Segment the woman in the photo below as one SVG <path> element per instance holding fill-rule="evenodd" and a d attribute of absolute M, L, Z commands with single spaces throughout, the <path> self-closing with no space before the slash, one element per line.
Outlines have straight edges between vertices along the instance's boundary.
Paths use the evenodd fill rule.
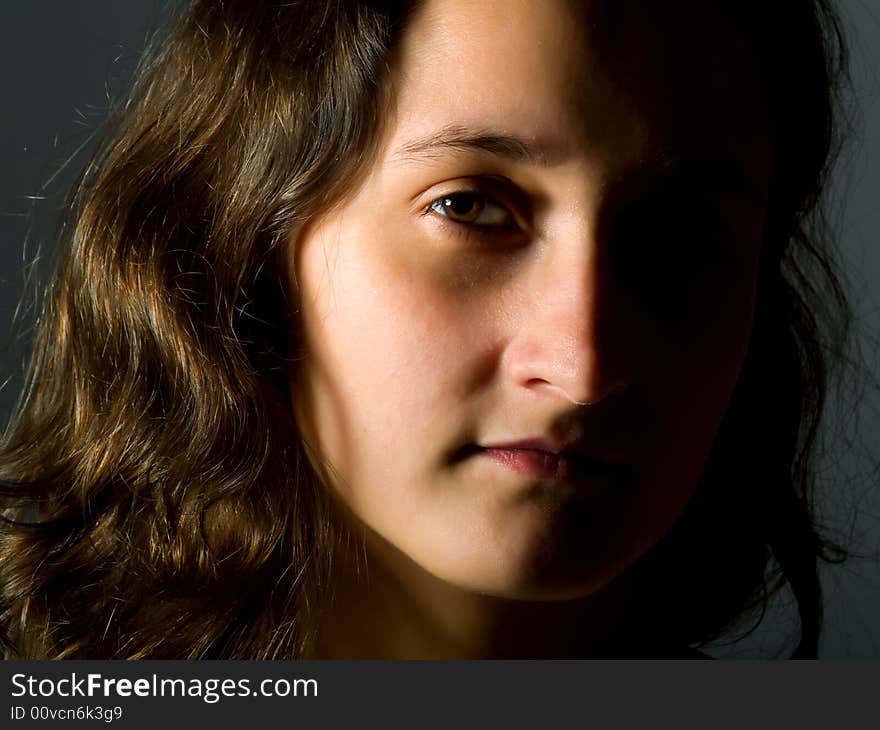
<path fill-rule="evenodd" d="M 810 461 L 825 388 L 826 350 L 840 352 L 847 306 L 814 226 L 835 140 L 833 93 L 841 37 L 826 3 L 801 1 L 776 10 L 740 2 L 366 2 L 278 3 L 194 2 L 144 64 L 134 92 L 84 177 L 36 342 L 30 384 L 0 450 L 7 518 L 0 557 L 4 643 L 11 656 L 119 658 L 405 658 L 679 656 L 715 637 L 786 581 L 798 601 L 802 636 L 795 656 L 816 656 L 821 610 L 816 562 L 836 555 L 813 524 Z"/>

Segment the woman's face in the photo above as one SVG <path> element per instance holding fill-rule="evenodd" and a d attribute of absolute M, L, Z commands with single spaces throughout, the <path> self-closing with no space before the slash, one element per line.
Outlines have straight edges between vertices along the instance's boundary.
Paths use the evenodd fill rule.
<path fill-rule="evenodd" d="M 344 203 L 303 230 L 290 249 L 290 285 L 298 293 L 305 354 L 291 380 L 299 424 L 336 496 L 387 551 L 389 544 L 433 576 L 473 591 L 514 598 L 557 599 L 589 595 L 620 574 L 668 531 L 697 487 L 746 354 L 753 316 L 758 262 L 770 170 L 769 127 L 759 102 L 757 69 L 746 48 L 720 19 L 694 1 L 680 17 L 650 4 L 511 0 L 429 1 L 411 18 L 393 63 L 394 98 L 377 157 L 365 180 Z"/>

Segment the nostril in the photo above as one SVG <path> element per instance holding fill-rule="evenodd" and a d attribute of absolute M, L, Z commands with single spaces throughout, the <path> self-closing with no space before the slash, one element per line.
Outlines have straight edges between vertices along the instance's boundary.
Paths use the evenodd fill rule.
<path fill-rule="evenodd" d="M 556 395 L 561 395 L 567 400 L 576 405 L 590 405 L 596 401 L 582 400 L 578 400 L 578 398 L 574 397 L 562 387 L 551 383 L 546 380 L 537 378 L 533 378 L 526 382 L 528 387 L 538 390 L 546 390 L 549 394 Z"/>
<path fill-rule="evenodd" d="M 533 378 L 527 381 L 526 386 L 538 390 L 546 390 L 550 394 L 563 397 L 572 404 L 579 406 L 594 406 L 628 388 L 628 379 L 622 378 L 607 388 L 598 388 L 589 392 L 575 393 L 571 392 L 565 388 L 540 378 Z"/>

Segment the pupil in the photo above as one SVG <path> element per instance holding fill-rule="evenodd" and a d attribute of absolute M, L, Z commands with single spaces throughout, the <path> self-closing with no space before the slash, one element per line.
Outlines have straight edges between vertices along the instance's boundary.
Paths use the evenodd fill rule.
<path fill-rule="evenodd" d="M 446 208 L 456 216 L 465 217 L 479 212 L 480 206 L 476 196 L 464 194 L 451 196 L 445 200 Z"/>

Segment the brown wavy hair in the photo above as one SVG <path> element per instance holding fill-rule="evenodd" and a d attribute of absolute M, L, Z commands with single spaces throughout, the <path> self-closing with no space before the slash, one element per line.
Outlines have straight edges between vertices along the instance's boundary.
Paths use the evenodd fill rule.
<path fill-rule="evenodd" d="M 329 0 L 280 3 L 261 0 L 196 0 L 183 10 L 166 37 L 145 56 L 129 100 L 118 110 L 76 189 L 35 336 L 27 384 L 0 444 L 0 489 L 4 518 L 0 534 L 0 639 L 8 657 L 45 658 L 295 658 L 309 656 L 338 552 L 348 537 L 332 518 L 326 490 L 310 467 L 290 406 L 287 377 L 297 361 L 296 306 L 284 288 L 281 256 L 301 225 L 343 198 L 370 163 L 389 100 L 389 59 L 412 4 L 387 0 Z M 660 544 L 633 567 L 640 596 L 626 620 L 634 635 L 690 645 L 711 640 L 787 581 L 798 601 L 802 637 L 795 656 L 816 656 L 821 615 L 817 559 L 842 559 L 844 551 L 821 537 L 812 503 L 813 457 L 830 368 L 842 352 L 851 315 L 830 257 L 821 201 L 840 138 L 837 91 L 845 79 L 846 55 L 838 20 L 826 0 L 773 3 L 718 1 L 758 54 L 774 135 L 774 174 L 753 336 L 746 363 L 703 480 L 685 514 Z"/>

